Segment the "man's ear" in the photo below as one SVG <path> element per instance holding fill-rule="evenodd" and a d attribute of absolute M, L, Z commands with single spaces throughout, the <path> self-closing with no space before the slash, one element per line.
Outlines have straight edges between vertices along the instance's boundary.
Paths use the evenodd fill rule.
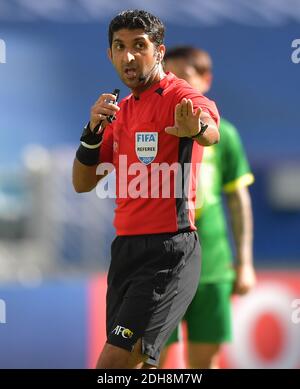
<path fill-rule="evenodd" d="M 159 46 L 157 51 L 158 53 L 158 59 L 160 63 L 163 59 L 166 51 L 166 48 L 163 44 Z"/>
<path fill-rule="evenodd" d="M 112 53 L 111 48 L 108 48 L 107 50 L 107 54 L 110 61 L 112 62 Z"/>

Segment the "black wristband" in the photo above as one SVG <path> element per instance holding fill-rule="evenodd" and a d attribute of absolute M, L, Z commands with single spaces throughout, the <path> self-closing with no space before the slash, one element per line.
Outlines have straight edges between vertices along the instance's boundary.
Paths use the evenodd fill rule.
<path fill-rule="evenodd" d="M 190 137 L 193 139 L 196 139 L 200 134 L 200 136 L 204 134 L 204 133 L 208 127 L 208 124 L 204 124 L 201 120 L 200 123 L 201 126 L 200 131 L 195 135 Z"/>
<path fill-rule="evenodd" d="M 81 136 L 80 141 L 85 143 L 86 144 L 91 146 L 100 144 L 102 140 L 103 136 L 103 131 L 99 134 L 97 134 L 91 131 L 90 127 L 90 123 L 88 123 L 84 128 L 84 130 Z"/>
<path fill-rule="evenodd" d="M 98 164 L 99 162 L 99 158 L 100 146 L 96 148 L 92 149 L 87 148 L 82 145 L 81 144 L 77 150 L 76 155 L 77 160 L 83 164 L 89 166 L 93 166 Z"/>

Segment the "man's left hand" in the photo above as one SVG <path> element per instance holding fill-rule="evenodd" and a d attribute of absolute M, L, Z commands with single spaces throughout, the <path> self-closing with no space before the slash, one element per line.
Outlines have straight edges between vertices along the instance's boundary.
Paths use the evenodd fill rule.
<path fill-rule="evenodd" d="M 166 127 L 165 129 L 166 133 L 179 137 L 191 137 L 196 135 L 200 132 L 201 128 L 200 117 L 202 111 L 200 107 L 199 107 L 194 114 L 193 109 L 193 105 L 192 100 L 184 98 L 180 103 L 176 105 L 175 110 L 175 123 L 173 127 Z"/>

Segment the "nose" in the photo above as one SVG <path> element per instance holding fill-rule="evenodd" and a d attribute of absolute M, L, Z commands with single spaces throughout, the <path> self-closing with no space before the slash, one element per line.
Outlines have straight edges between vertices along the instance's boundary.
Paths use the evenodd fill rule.
<path fill-rule="evenodd" d="M 125 53 L 125 59 L 127 63 L 128 63 L 134 60 L 135 58 L 135 57 L 128 49 Z"/>

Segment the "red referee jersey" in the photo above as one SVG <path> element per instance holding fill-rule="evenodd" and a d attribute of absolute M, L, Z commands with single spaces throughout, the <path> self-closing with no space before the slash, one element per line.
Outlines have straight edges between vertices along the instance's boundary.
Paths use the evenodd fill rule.
<path fill-rule="evenodd" d="M 199 165 L 202 159 L 203 147 L 190 138 L 179 138 L 165 133 L 165 128 L 174 125 L 174 117 L 175 107 L 184 97 L 193 100 L 194 109 L 201 107 L 203 111 L 209 113 L 219 126 L 219 116 L 215 103 L 202 95 L 185 81 L 178 78 L 169 72 L 161 81 L 155 84 L 135 98 L 132 94 L 122 100 L 120 104 L 120 109 L 113 124 L 106 127 L 100 151 L 99 162 L 112 162 L 116 170 L 116 191 L 117 197 L 114 224 L 118 235 L 131 235 L 150 234 L 188 230 L 195 230 L 194 219 L 194 209 L 196 193 L 196 185 Z"/>

